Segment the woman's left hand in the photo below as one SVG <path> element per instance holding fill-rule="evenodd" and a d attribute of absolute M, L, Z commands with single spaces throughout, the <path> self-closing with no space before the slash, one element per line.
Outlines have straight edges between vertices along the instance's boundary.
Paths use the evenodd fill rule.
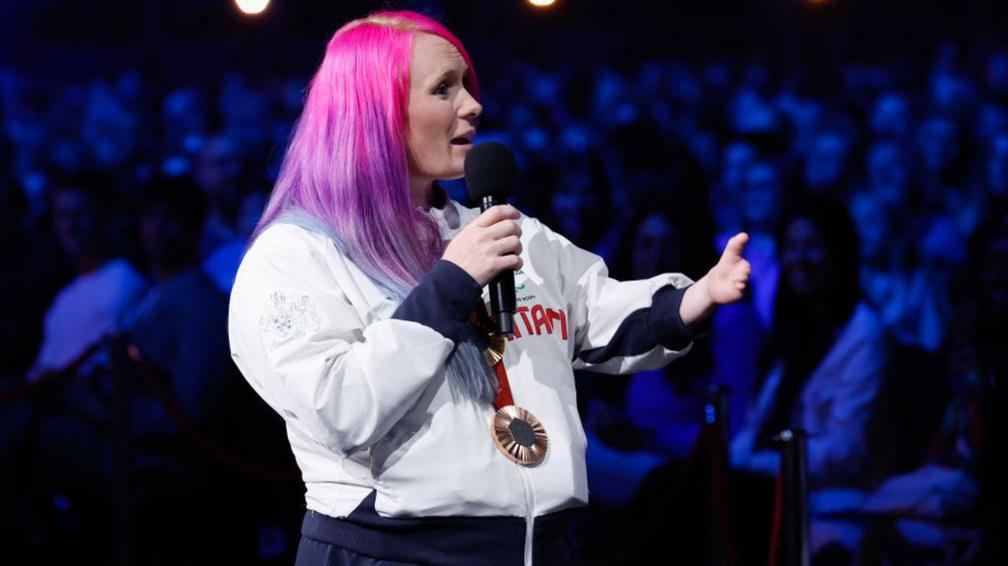
<path fill-rule="evenodd" d="M 728 304 L 741 299 L 745 291 L 751 271 L 751 264 L 742 256 L 749 237 L 745 232 L 740 232 L 731 238 L 726 245 L 721 257 L 717 264 L 708 272 L 707 290 L 711 302 L 715 304 Z"/>
<path fill-rule="evenodd" d="M 680 318 L 686 326 L 695 326 L 710 316 L 716 305 L 732 303 L 742 298 L 746 288 L 751 270 L 749 262 L 743 258 L 743 252 L 749 237 L 746 233 L 738 233 L 729 240 L 718 263 L 703 277 L 687 289 L 680 304 Z"/>

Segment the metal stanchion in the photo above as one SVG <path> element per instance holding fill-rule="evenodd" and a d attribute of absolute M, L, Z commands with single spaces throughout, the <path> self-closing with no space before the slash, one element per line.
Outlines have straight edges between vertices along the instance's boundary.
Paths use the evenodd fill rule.
<path fill-rule="evenodd" d="M 781 453 L 779 485 L 780 524 L 776 530 L 778 535 L 781 552 L 777 558 L 777 563 L 782 566 L 810 566 L 810 547 L 808 501 L 808 490 L 806 468 L 806 433 L 801 430 L 784 430 L 773 438 Z"/>

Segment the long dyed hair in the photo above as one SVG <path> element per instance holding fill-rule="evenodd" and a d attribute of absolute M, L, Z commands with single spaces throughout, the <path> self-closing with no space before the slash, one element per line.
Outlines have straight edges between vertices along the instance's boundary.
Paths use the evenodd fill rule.
<path fill-rule="evenodd" d="M 345 24 L 329 40 L 323 60 L 310 85 L 303 111 L 293 131 L 278 179 L 252 238 L 256 237 L 278 218 L 323 231 L 374 283 L 402 301 L 441 256 L 443 249 L 439 226 L 428 213 L 416 206 L 411 195 L 407 138 L 410 67 L 414 36 L 419 33 L 435 34 L 453 44 L 469 67 L 462 84 L 479 100 L 477 80 L 471 59 L 458 38 L 435 20 L 411 11 L 381 11 Z M 472 336 L 458 341 L 446 362 L 446 375 L 454 398 L 492 402 L 497 391 L 497 380 Z"/>
<path fill-rule="evenodd" d="M 310 85 L 302 114 L 295 125 L 277 181 L 252 238 L 287 210 L 298 209 L 326 225 L 343 252 L 377 283 L 403 299 L 441 255 L 443 246 L 437 224 L 429 215 L 415 206 L 410 191 L 408 153 L 406 139 L 412 45 L 416 33 L 428 33 L 444 38 L 457 49 L 469 67 L 463 84 L 478 99 L 477 79 L 469 55 L 457 37 L 432 18 L 410 11 L 381 11 L 343 25 L 328 42 L 324 58 Z"/>

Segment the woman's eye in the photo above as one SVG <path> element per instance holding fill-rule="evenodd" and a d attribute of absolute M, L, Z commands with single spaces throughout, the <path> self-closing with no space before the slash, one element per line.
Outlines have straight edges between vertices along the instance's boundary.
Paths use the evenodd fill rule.
<path fill-rule="evenodd" d="M 449 85 L 445 82 L 443 82 L 435 89 L 434 94 L 443 95 L 447 94 L 449 89 Z"/>

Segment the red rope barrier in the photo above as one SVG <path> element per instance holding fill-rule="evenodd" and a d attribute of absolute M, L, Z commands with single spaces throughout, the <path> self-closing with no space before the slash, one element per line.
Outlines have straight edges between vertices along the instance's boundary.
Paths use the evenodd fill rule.
<path fill-rule="evenodd" d="M 783 481 L 782 474 L 778 473 L 775 484 L 774 505 L 772 520 L 772 528 L 769 547 L 768 558 L 768 566 L 777 566 L 779 562 L 779 557 L 781 537 L 783 526 Z"/>
<path fill-rule="evenodd" d="M 81 365 L 106 343 L 108 337 L 104 336 L 89 346 L 63 368 L 56 370 L 48 370 L 42 373 L 35 381 L 28 383 L 0 390 L 0 404 L 18 401 L 42 393 L 49 392 L 69 382 L 76 374 Z"/>
<path fill-rule="evenodd" d="M 156 375 L 158 371 L 149 364 L 135 346 L 131 344 L 126 346 L 126 352 L 130 361 L 136 366 L 143 381 L 159 400 L 168 415 L 190 441 L 212 459 L 234 470 L 252 477 L 279 483 L 291 482 L 300 479 L 300 470 L 296 467 L 283 470 L 265 468 L 235 455 L 220 447 L 201 432 L 174 400 L 174 395 L 166 390 Z M 105 345 L 116 347 L 126 344 L 113 335 L 106 335 L 92 344 L 63 368 L 46 372 L 33 382 L 4 389 L 0 393 L 0 404 L 14 402 L 55 391 L 73 379 L 84 362 Z"/>
<path fill-rule="evenodd" d="M 720 420 L 712 427 L 704 427 L 713 430 L 715 440 L 706 441 L 708 460 L 711 465 L 710 477 L 713 502 L 716 509 L 721 543 L 724 549 L 723 564 L 730 565 L 738 564 L 733 534 L 732 515 L 730 505 L 730 492 L 727 456 L 720 442 L 714 441 L 723 438 L 723 424 Z"/>
<path fill-rule="evenodd" d="M 205 436 L 177 404 L 172 393 L 166 390 L 156 375 L 159 371 L 149 364 L 135 345 L 129 344 L 126 349 L 129 358 L 139 370 L 140 376 L 148 387 L 156 396 L 168 415 L 193 443 L 213 460 L 246 475 L 273 482 L 282 483 L 300 480 L 300 470 L 296 467 L 281 470 L 266 468 L 230 453 Z"/>

